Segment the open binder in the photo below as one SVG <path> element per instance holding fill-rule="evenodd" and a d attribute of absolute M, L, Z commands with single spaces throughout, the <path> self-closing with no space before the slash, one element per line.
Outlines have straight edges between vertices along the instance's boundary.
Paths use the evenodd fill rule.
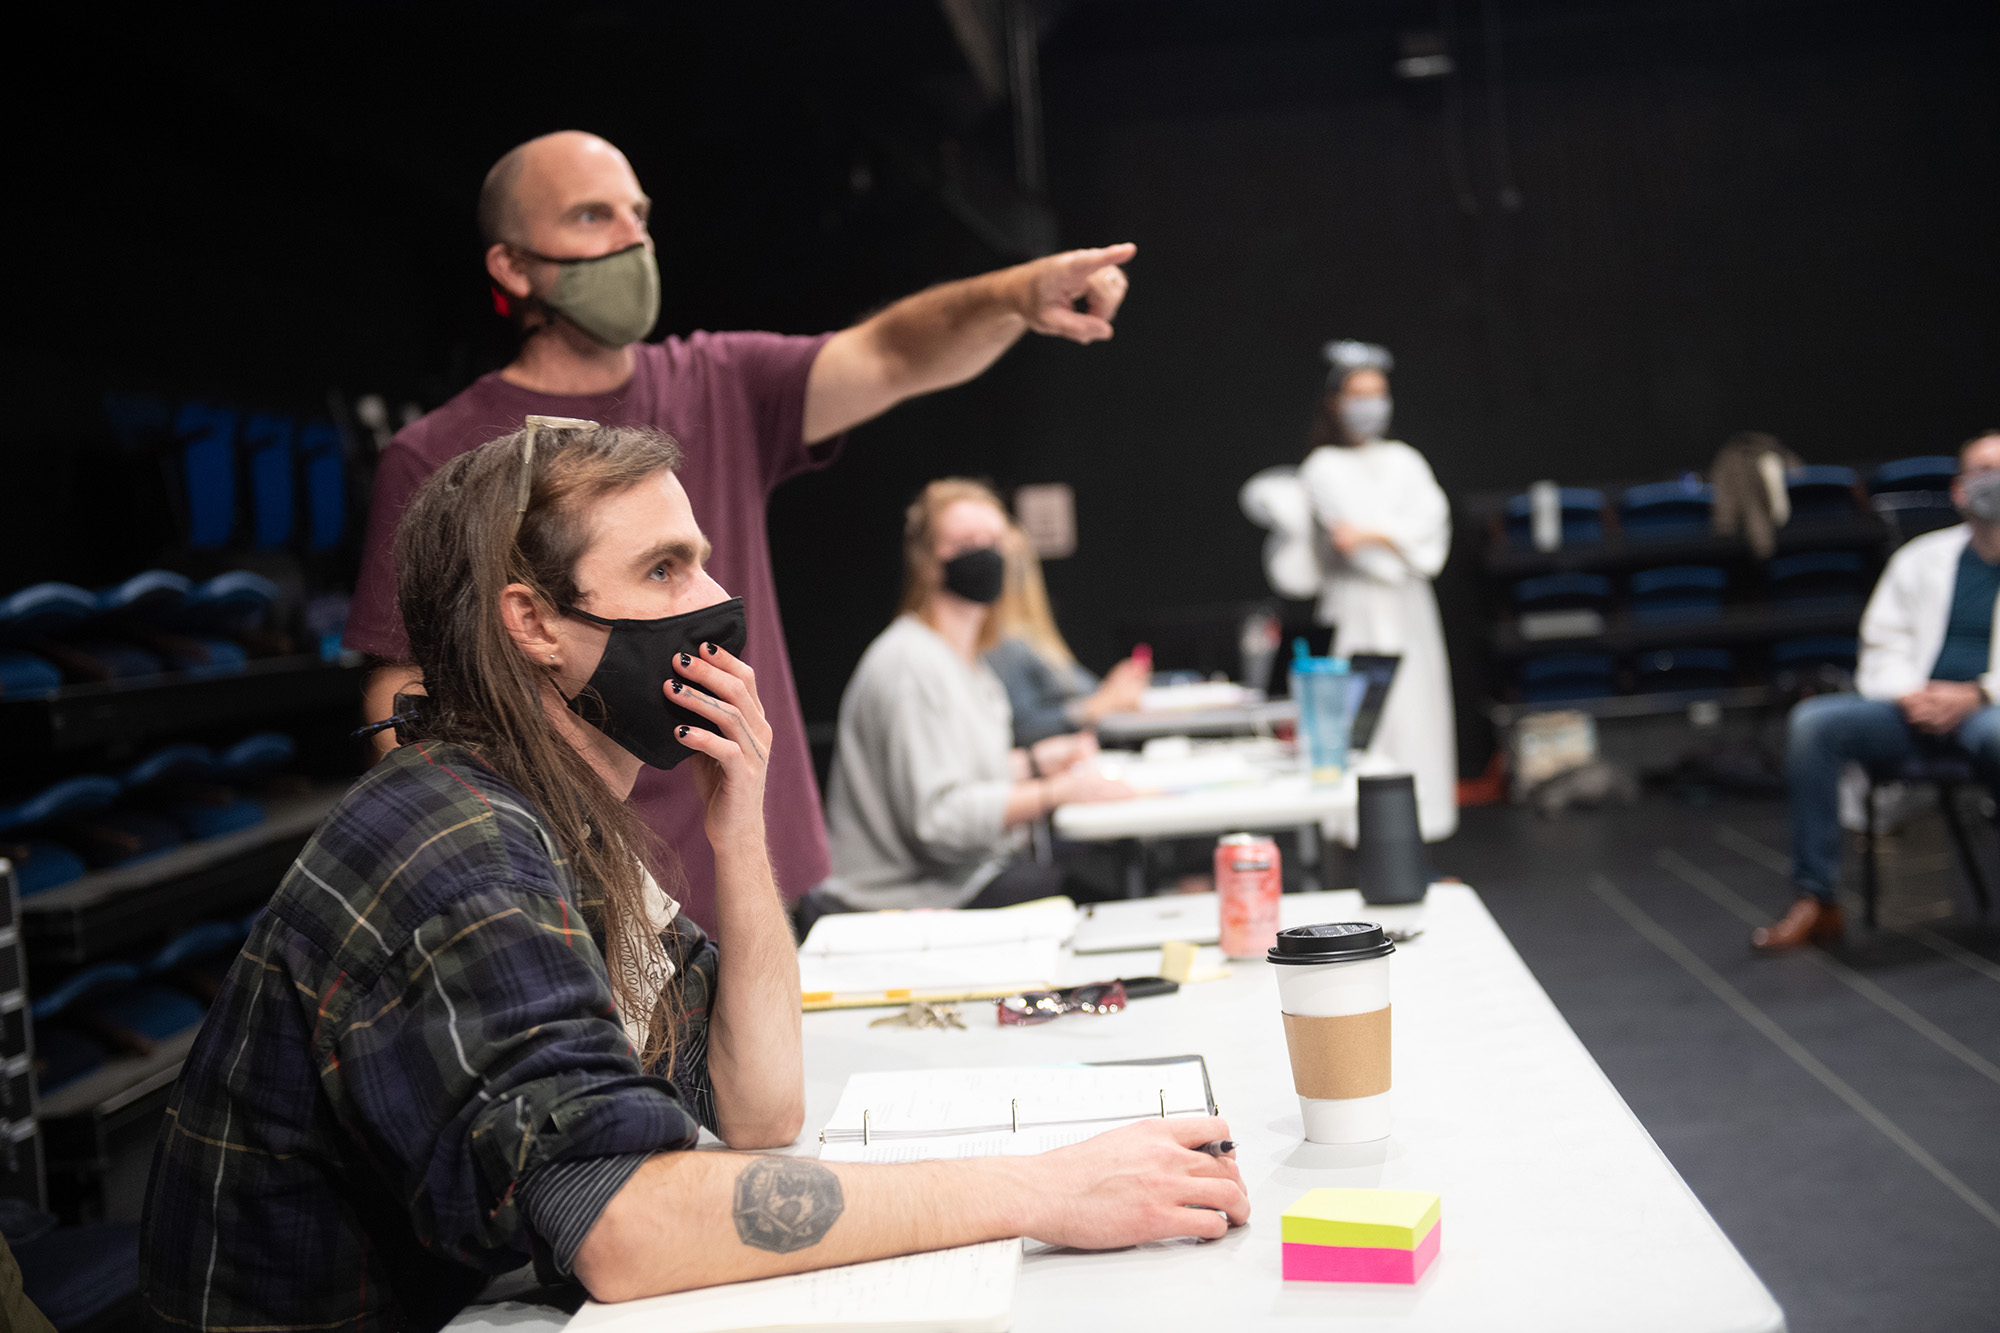
<path fill-rule="evenodd" d="M 1138 1060 L 1059 1065 L 913 1070 L 860 1074 L 851 1077 L 832 1119 L 820 1134 L 823 1160 L 884 1161 L 999 1155 L 1028 1155 L 1082 1140 L 1120 1125 L 1154 1117 L 1214 1115 L 1217 1111 L 1203 1056 L 1179 1055 Z"/>

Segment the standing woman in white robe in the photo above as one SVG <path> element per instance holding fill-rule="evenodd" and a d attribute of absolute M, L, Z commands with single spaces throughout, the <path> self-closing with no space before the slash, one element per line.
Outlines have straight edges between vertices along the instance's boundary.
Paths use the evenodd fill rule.
<path fill-rule="evenodd" d="M 1398 654 L 1402 659 L 1369 751 L 1414 775 L 1422 836 L 1432 843 L 1457 830 L 1455 723 L 1450 673 L 1432 581 L 1445 564 L 1452 536 L 1448 502 L 1421 453 L 1404 442 L 1385 438 L 1392 410 L 1387 374 L 1394 362 L 1385 348 L 1343 340 L 1324 349 L 1332 367 L 1313 429 L 1313 447 L 1298 475 L 1330 544 L 1317 612 L 1319 622 L 1337 627 L 1333 653 L 1342 657 L 1358 653 Z"/>

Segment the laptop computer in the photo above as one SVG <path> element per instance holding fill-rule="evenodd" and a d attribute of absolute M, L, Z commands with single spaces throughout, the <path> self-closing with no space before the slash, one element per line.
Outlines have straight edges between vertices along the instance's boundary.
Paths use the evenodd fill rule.
<path fill-rule="evenodd" d="M 1358 654 L 1349 657 L 1350 671 L 1367 679 L 1367 688 L 1350 725 L 1348 744 L 1349 751 L 1364 751 L 1368 749 L 1379 725 L 1386 698 L 1400 664 L 1400 655 Z"/>

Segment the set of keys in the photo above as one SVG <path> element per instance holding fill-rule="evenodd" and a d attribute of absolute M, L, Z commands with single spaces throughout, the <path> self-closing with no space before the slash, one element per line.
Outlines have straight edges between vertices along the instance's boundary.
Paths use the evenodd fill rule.
<path fill-rule="evenodd" d="M 956 1006 L 938 1002 L 913 1001 L 905 1010 L 870 1021 L 869 1027 L 900 1026 L 917 1029 L 964 1029 L 965 1025 L 961 1020 Z"/>

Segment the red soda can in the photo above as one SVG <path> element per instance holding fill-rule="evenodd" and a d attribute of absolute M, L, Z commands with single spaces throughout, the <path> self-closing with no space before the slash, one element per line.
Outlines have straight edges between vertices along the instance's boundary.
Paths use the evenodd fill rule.
<path fill-rule="evenodd" d="M 1280 851 L 1273 838 L 1238 832 L 1220 837 L 1213 858 L 1220 919 L 1220 947 L 1225 956 L 1233 958 L 1262 958 L 1274 947 L 1279 926 L 1282 879 Z"/>

